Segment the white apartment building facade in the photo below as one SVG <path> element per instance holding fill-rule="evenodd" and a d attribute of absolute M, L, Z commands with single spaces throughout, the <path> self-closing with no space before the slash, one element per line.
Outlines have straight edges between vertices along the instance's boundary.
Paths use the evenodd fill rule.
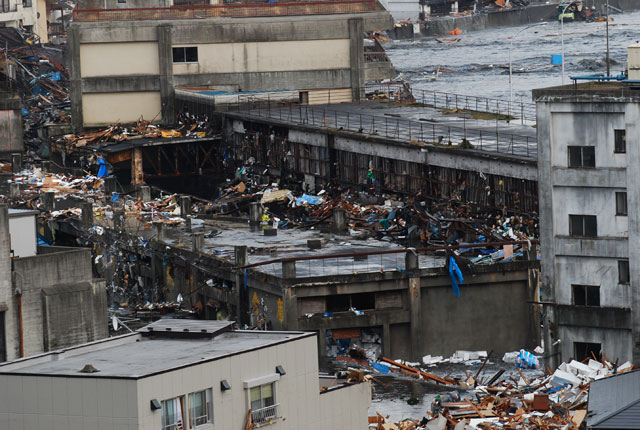
<path fill-rule="evenodd" d="M 46 12 L 46 0 L 0 0 L 0 27 L 20 27 L 30 31 L 38 35 L 42 43 L 46 43 L 48 39 L 47 19 Z"/>
<path fill-rule="evenodd" d="M 338 428 L 366 430 L 368 424 L 367 413 L 371 398 L 370 383 L 336 384 L 319 379 L 316 334 L 294 332 L 236 331 L 231 329 L 233 321 L 160 320 L 134 333 L 11 362 L 0 366 L 0 428 L 15 430 L 45 428 L 53 430 L 107 429 L 112 430 L 186 430 L 243 429 L 249 423 L 269 430 Z"/>
<path fill-rule="evenodd" d="M 594 355 L 612 360 L 640 362 L 640 253 L 640 190 L 637 176 L 640 165 L 640 45 L 629 47 L 629 76 L 627 81 L 588 82 L 558 87 L 534 90 L 533 96 L 537 103 L 538 158 L 542 268 L 541 301 L 544 305 L 546 354 L 554 365 L 573 357 L 578 360 Z"/>

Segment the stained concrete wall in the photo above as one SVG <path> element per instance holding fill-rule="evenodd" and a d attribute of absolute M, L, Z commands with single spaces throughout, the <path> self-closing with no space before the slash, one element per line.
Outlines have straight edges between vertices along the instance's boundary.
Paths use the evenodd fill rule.
<path fill-rule="evenodd" d="M 12 152 L 22 153 L 24 149 L 23 144 L 22 116 L 21 109 L 22 104 L 17 92 L 0 90 L 0 158 L 9 158 Z"/>
<path fill-rule="evenodd" d="M 545 344 L 551 344 L 557 339 L 561 340 L 560 346 L 550 351 L 552 367 L 574 355 L 573 342 L 592 342 L 602 344 L 604 353 L 610 357 L 615 354 L 622 360 L 640 360 L 640 320 L 638 316 L 640 272 L 635 259 L 640 257 L 640 249 L 636 245 L 640 228 L 640 215 L 638 210 L 640 197 L 632 170 L 640 166 L 639 100 L 630 93 L 623 95 L 605 88 L 600 91 L 557 91 L 537 90 L 533 96 L 537 101 L 539 194 L 540 202 L 540 235 L 542 254 L 542 272 L 541 301 L 567 305 L 572 303 L 572 284 L 598 285 L 600 289 L 601 308 L 588 308 L 595 312 L 630 313 L 628 325 L 611 324 L 606 320 L 592 322 L 574 317 L 584 311 L 584 306 L 564 306 L 561 313 L 553 307 L 547 308 L 545 327 L 558 326 L 556 331 L 545 330 Z M 569 237 L 568 214 L 596 215 L 598 237 L 592 238 Z M 595 168 L 568 168 L 568 149 L 569 145 L 595 145 Z M 614 154 L 614 132 L 617 128 L 626 130 L 626 154 Z M 627 192 L 628 216 L 616 216 L 615 192 Z M 618 259 L 630 261 L 630 285 L 619 284 Z"/>

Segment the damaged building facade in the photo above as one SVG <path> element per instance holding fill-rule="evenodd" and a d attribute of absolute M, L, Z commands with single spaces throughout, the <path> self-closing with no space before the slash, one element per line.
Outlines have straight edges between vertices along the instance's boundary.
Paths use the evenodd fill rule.
<path fill-rule="evenodd" d="M 236 93 L 287 89 L 300 91 L 300 96 L 306 100 L 327 103 L 329 88 L 334 92 L 331 102 L 359 100 L 368 71 L 380 78 L 380 66 L 388 65 L 386 77 L 393 77 L 394 71 L 389 62 L 376 62 L 375 67 L 367 68 L 365 63 L 364 32 L 389 28 L 394 24 L 391 17 L 376 1 L 358 0 L 343 2 L 301 2 L 294 5 L 262 4 L 165 6 L 164 2 L 123 7 L 111 1 L 111 9 L 99 2 L 80 2 L 74 12 L 74 21 L 68 30 L 68 41 L 73 125 L 75 129 L 121 122 L 134 122 L 140 118 L 170 124 L 175 121 L 174 88 L 184 86 L 201 86 L 216 90 Z"/>
<path fill-rule="evenodd" d="M 103 280 L 94 280 L 92 274 L 91 251 L 87 249 L 36 246 L 36 218 L 38 211 L 9 209 L 2 204 L 0 213 L 0 361 L 11 360 L 60 348 L 103 338 L 108 335 L 106 312 L 106 297 Z"/>
<path fill-rule="evenodd" d="M 637 87 L 640 65 L 640 46 L 629 47 L 629 81 L 605 83 L 593 82 L 536 90 L 532 93 L 538 105 L 538 157 L 542 267 L 541 302 L 548 304 L 545 345 L 553 345 L 550 352 L 554 365 L 570 357 L 578 359 L 604 353 L 611 360 L 638 361 L 640 357 L 640 273 L 638 265 L 638 233 L 640 229 L 639 196 L 634 171 L 640 164 L 640 91 Z"/>

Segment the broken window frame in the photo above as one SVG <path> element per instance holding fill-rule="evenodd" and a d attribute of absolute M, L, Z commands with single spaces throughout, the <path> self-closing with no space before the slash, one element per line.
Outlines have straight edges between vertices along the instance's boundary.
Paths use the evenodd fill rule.
<path fill-rule="evenodd" d="M 619 284 L 627 285 L 630 283 L 630 279 L 629 260 L 618 260 L 618 272 Z"/>
<path fill-rule="evenodd" d="M 572 299 L 573 306 L 600 307 L 600 286 L 576 284 L 571 284 Z"/>
<path fill-rule="evenodd" d="M 196 64 L 199 62 L 198 47 L 196 46 L 186 46 L 182 47 L 172 47 L 172 62 L 175 64 Z M 181 53 L 181 56 L 176 54 Z M 195 51 L 195 56 L 193 55 Z"/>
<path fill-rule="evenodd" d="M 595 157 L 595 146 L 568 146 L 567 155 L 568 153 L 568 168 L 596 168 Z"/>
<path fill-rule="evenodd" d="M 616 206 L 616 216 L 627 216 L 628 214 L 627 196 L 627 192 L 615 192 Z"/>
<path fill-rule="evenodd" d="M 189 403 L 188 404 L 189 422 L 190 428 L 194 429 L 209 423 L 213 423 L 213 413 L 212 392 L 211 388 L 203 390 L 189 393 L 188 398 Z M 201 398 L 198 405 L 198 398 Z M 197 405 L 198 410 L 195 409 Z"/>
<path fill-rule="evenodd" d="M 569 237 L 577 237 L 592 238 L 597 237 L 597 216 L 593 215 L 587 215 L 569 214 Z"/>
<path fill-rule="evenodd" d="M 626 129 L 614 129 L 614 153 L 621 154 L 626 153 Z"/>

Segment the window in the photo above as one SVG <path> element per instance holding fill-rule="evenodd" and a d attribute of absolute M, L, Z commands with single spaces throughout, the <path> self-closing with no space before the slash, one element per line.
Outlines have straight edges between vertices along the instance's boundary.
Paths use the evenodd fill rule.
<path fill-rule="evenodd" d="M 629 284 L 630 281 L 629 262 L 628 260 L 620 260 L 618 261 L 618 265 L 619 283 L 622 284 Z"/>
<path fill-rule="evenodd" d="M 617 192 L 615 193 L 616 199 L 616 215 L 621 216 L 627 216 L 627 193 L 625 192 Z"/>
<path fill-rule="evenodd" d="M 594 343 L 574 342 L 574 359 L 578 361 L 583 361 L 589 358 L 601 361 L 601 353 L 602 347 L 600 343 Z"/>
<path fill-rule="evenodd" d="M 624 130 L 614 130 L 614 153 L 626 153 L 626 131 Z"/>
<path fill-rule="evenodd" d="M 166 400 L 162 402 L 162 430 L 179 430 L 183 428 L 184 419 L 183 414 L 184 397 L 180 396 L 172 399 Z"/>
<path fill-rule="evenodd" d="M 32 0 L 22 0 L 22 3 L 23 7 L 32 7 Z"/>
<path fill-rule="evenodd" d="M 6 360 L 5 326 L 4 320 L 5 318 L 5 312 L 0 312 L 0 362 L 2 362 Z"/>
<path fill-rule="evenodd" d="M 569 162 L 569 167 L 576 167 L 595 168 L 595 146 L 568 146 Z"/>
<path fill-rule="evenodd" d="M 198 62 L 198 47 L 178 47 L 173 49 L 173 63 L 194 63 Z"/>
<path fill-rule="evenodd" d="M 600 297 L 599 286 L 581 285 L 572 285 L 573 304 L 577 306 L 587 306 L 600 307 Z"/>
<path fill-rule="evenodd" d="M 253 422 L 257 424 L 266 423 L 277 417 L 277 404 L 275 404 L 274 387 L 274 383 L 269 383 L 250 388 L 250 396 L 252 416 Z"/>
<path fill-rule="evenodd" d="M 206 390 L 200 391 L 189 394 L 189 421 L 191 429 L 201 425 L 212 422 L 213 415 L 212 402 L 212 393 L 210 388 Z"/>
<path fill-rule="evenodd" d="M 596 216 L 588 215 L 569 215 L 569 235 L 573 237 L 597 237 L 597 220 Z"/>

